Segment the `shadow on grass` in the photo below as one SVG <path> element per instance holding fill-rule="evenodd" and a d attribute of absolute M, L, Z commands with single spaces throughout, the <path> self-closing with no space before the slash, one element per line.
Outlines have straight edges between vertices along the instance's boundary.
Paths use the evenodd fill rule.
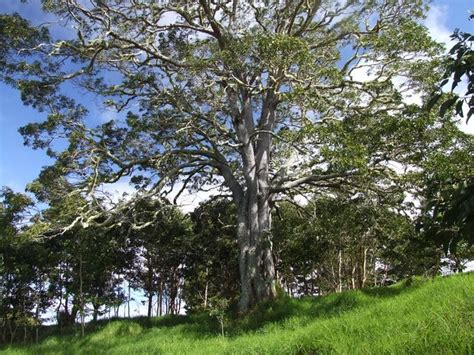
<path fill-rule="evenodd" d="M 424 284 L 426 280 L 418 278 L 411 278 L 404 280 L 399 283 L 392 286 L 386 287 L 379 287 L 365 288 L 360 291 L 368 296 L 380 298 L 392 297 L 397 296 L 403 293 L 414 291 Z"/>
<path fill-rule="evenodd" d="M 395 285 L 387 287 L 366 288 L 356 291 L 346 291 L 342 293 L 332 294 L 322 297 L 304 297 L 299 299 L 295 299 L 285 296 L 271 302 L 265 303 L 254 310 L 248 315 L 242 319 L 235 319 L 232 325 L 233 330 L 232 335 L 238 335 L 247 331 L 256 331 L 266 325 L 273 323 L 282 323 L 291 318 L 297 317 L 302 325 L 315 320 L 315 318 L 324 318 L 335 317 L 352 310 L 374 304 L 374 298 L 380 298 L 381 299 L 395 297 L 404 293 L 410 292 L 416 289 L 424 283 L 420 280 L 412 280 L 410 281 L 404 281 Z"/>
<path fill-rule="evenodd" d="M 40 333 L 41 337 L 38 343 L 26 343 L 0 344 L 0 351 L 6 349 L 22 351 L 38 354 L 51 354 L 92 353 L 102 354 L 126 343 L 130 345 L 142 342 L 142 336 L 151 331 L 163 328 L 169 329 L 176 328 L 175 332 L 189 339 L 199 339 L 206 337 L 218 335 L 220 330 L 217 322 L 205 313 L 186 316 L 180 315 L 157 317 L 153 318 L 139 317 L 129 319 L 115 318 L 93 322 L 86 324 L 84 337 L 80 337 L 80 326 L 77 325 L 60 330 L 57 326 L 45 326 Z"/>

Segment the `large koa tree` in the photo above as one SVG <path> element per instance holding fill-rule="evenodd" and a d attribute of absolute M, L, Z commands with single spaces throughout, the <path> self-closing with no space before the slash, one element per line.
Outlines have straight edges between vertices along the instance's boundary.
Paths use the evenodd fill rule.
<path fill-rule="evenodd" d="M 103 218 L 104 203 L 97 199 L 99 188 L 127 176 L 140 190 L 134 200 L 176 191 L 222 185 L 223 193 L 230 194 L 237 211 L 237 232 L 240 250 L 239 266 L 241 289 L 240 307 L 243 312 L 259 302 L 275 296 L 275 269 L 272 251 L 270 210 L 276 197 L 326 189 L 342 184 L 373 184 L 380 192 L 392 187 L 396 170 L 387 162 L 413 163 L 417 135 L 434 121 L 421 113 L 418 106 L 404 102 L 404 92 L 423 96 L 436 82 L 437 47 L 419 21 L 426 9 L 424 1 L 375 0 L 213 1 L 57 0 L 43 0 L 44 10 L 56 15 L 60 24 L 69 29 L 62 39 L 53 39 L 46 30 L 34 28 L 18 16 L 4 16 L 3 38 L 8 39 L 2 47 L 3 80 L 21 89 L 24 102 L 49 113 L 46 122 L 30 124 L 22 129 L 27 144 L 46 149 L 57 162 L 43 173 L 51 177 L 66 176 L 75 189 L 67 194 L 81 194 L 86 202 L 72 223 L 84 226 L 109 222 L 128 208 L 112 201 L 106 205 L 114 212 Z M 97 96 L 108 110 L 116 114 L 116 120 L 94 127 L 87 123 L 93 121 L 85 103 Z M 56 137 L 66 138 L 68 145 L 56 144 Z M 68 225 L 53 226 L 58 231 L 72 228 Z"/>

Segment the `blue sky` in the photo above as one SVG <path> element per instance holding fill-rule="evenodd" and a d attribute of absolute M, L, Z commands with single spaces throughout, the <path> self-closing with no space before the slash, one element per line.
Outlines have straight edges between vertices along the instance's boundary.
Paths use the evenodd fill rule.
<path fill-rule="evenodd" d="M 42 167 L 51 164 L 52 160 L 47 157 L 44 151 L 36 151 L 23 145 L 23 140 L 18 132 L 19 128 L 30 122 L 38 122 L 44 119 L 45 115 L 23 105 L 18 92 L 0 82 L 0 186 L 8 186 L 17 191 L 23 191 L 26 184 L 30 182 L 37 177 Z M 474 4 L 472 0 L 435 0 L 425 22 L 433 37 L 442 42 L 447 42 L 451 33 L 456 27 L 469 32 L 474 32 L 474 21 L 468 22 L 469 10 L 474 10 Z M 39 0 L 33 0 L 23 4 L 17 0 L 0 0 L 0 13 L 7 13 L 18 12 L 35 24 L 52 20 L 40 11 Z M 114 117 L 111 112 L 100 110 L 98 105 L 91 96 L 89 108 L 96 123 L 107 121 Z M 51 30 L 54 36 L 67 37 L 69 30 L 58 25 L 52 25 Z M 470 122 L 468 130 L 473 133 L 474 120 Z"/>

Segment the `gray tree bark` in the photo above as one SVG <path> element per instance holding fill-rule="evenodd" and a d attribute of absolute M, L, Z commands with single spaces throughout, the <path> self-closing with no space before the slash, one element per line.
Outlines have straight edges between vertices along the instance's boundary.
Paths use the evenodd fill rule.
<path fill-rule="evenodd" d="M 243 164 L 244 189 L 235 188 L 235 177 L 226 178 L 226 183 L 233 193 L 238 212 L 237 224 L 237 232 L 240 248 L 239 267 L 241 283 L 240 312 L 246 312 L 258 303 L 262 301 L 274 298 L 276 294 L 275 268 L 272 251 L 271 232 L 270 183 L 269 166 L 272 138 L 271 133 L 275 123 L 275 112 L 277 101 L 274 93 L 270 90 L 263 100 L 260 117 L 256 128 L 254 120 L 251 99 L 244 90 L 240 95 L 231 90 L 227 90 L 231 102 L 236 132 L 241 145 L 240 152 Z M 222 176 L 227 177 L 223 171 Z"/>

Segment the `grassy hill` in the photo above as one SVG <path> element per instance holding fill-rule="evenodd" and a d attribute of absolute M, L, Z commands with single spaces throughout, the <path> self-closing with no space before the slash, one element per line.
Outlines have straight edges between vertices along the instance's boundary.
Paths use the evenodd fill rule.
<path fill-rule="evenodd" d="M 402 353 L 429 354 L 474 354 L 474 273 L 428 280 L 415 279 L 411 282 L 403 282 L 390 287 L 347 292 L 316 298 L 293 299 L 283 298 L 271 304 L 264 305 L 243 320 L 228 320 L 226 328 L 226 337 L 219 336 L 219 326 L 216 320 L 204 314 L 147 319 L 141 318 L 126 320 L 103 321 L 95 325 L 90 325 L 84 338 L 74 335 L 50 336 L 37 345 L 25 346 L 18 345 L 2 349 L 6 354 L 102 354 L 106 353 L 117 354 L 317 354 L 321 353 L 362 354 L 398 354 Z"/>

